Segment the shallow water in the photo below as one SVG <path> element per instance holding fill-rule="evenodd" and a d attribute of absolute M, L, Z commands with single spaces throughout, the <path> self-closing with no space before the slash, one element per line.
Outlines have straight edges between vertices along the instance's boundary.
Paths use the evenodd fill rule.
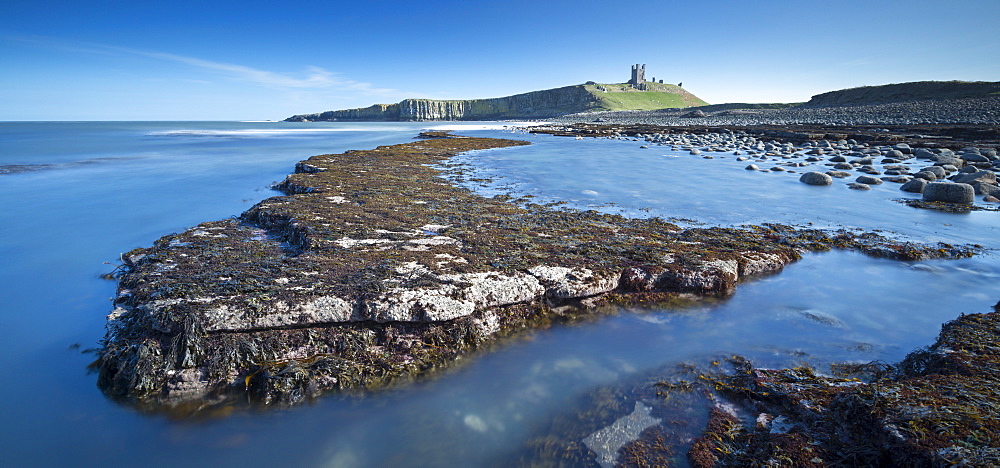
<path fill-rule="evenodd" d="M 115 283 L 98 278 L 114 269 L 119 254 L 195 224 L 236 215 L 274 192 L 267 189 L 307 156 L 409 141 L 427 124 L 300 124 L 249 122 L 4 123 L 0 123 L 0 165 L 50 165 L 41 170 L 0 175 L 0 285 L 0 362 L 10 375 L 0 387 L 0 445 L 7 465 L 70 465 L 281 464 L 341 466 L 483 466 L 521 452 L 526 440 L 578 395 L 645 370 L 722 353 L 741 353 L 762 364 L 780 366 L 808 361 L 821 366 L 833 360 L 898 360 L 915 347 L 930 344 L 942 323 L 964 312 L 985 312 L 1000 296 L 1000 261 L 992 254 L 965 260 L 910 263 L 870 259 L 848 251 L 809 255 L 780 274 L 747 282 L 729 299 L 676 310 L 626 311 L 532 333 L 470 358 L 446 373 L 403 388 L 360 397 L 333 395 L 288 411 L 236 412 L 225 418 L 182 421 L 141 414 L 104 398 L 86 368 L 100 339 Z M 841 186 L 810 188 L 788 174 L 748 173 L 733 158 L 706 160 L 656 148 L 638 149 L 639 142 L 584 140 L 516 134 L 534 146 L 479 152 L 465 159 L 487 174 L 506 176 L 484 192 L 514 189 L 552 200 L 563 199 L 586 205 L 617 203 L 603 209 L 638 215 L 688 218 L 718 224 L 775 221 L 890 229 L 921 240 L 975 242 L 997 248 L 998 213 L 945 214 L 908 208 L 890 200 L 905 195 L 889 183 L 870 192 L 853 192 Z M 478 124 L 455 124 L 471 134 L 513 136 Z"/>
<path fill-rule="evenodd" d="M 1000 226 L 998 212 L 947 213 L 912 208 L 894 200 L 921 196 L 900 191 L 899 184 L 887 182 L 868 191 L 849 190 L 845 185 L 864 173 L 856 172 L 847 179 L 834 179 L 833 186 L 809 186 L 798 181 L 803 172 L 832 170 L 821 163 L 784 172 L 749 171 L 744 168 L 752 163 L 763 169 L 778 166 L 778 162 L 738 161 L 732 153 L 704 153 L 713 156 L 712 160 L 640 141 L 589 138 L 581 140 L 517 132 L 515 136 L 532 142 L 530 149 L 515 148 L 456 158 L 456 162 L 467 162 L 475 166 L 469 178 L 496 179 L 492 184 L 467 184 L 486 193 L 506 193 L 510 191 L 537 196 L 542 200 L 569 201 L 575 206 L 634 216 L 655 216 L 687 219 L 714 225 L 734 225 L 778 222 L 803 225 L 811 222 L 813 227 L 846 227 L 889 230 L 927 241 L 986 243 L 1000 238 Z M 918 168 L 930 165 L 924 160 L 911 159 L 900 164 Z M 498 136 L 513 136 L 508 132 L 493 132 Z M 804 162 L 804 157 L 780 162 Z"/>

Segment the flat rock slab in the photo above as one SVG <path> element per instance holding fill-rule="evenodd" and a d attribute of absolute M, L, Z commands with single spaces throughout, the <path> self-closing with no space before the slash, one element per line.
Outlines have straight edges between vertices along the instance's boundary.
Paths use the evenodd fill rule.
<path fill-rule="evenodd" d="M 633 412 L 616 420 L 610 425 L 595 432 L 587 437 L 583 441 L 586 446 L 597 455 L 597 461 L 604 468 L 610 468 L 615 466 L 619 449 L 629 443 L 638 439 L 644 430 L 660 423 L 660 420 L 651 416 L 651 407 L 637 401 Z"/>
<path fill-rule="evenodd" d="M 970 251 L 951 246 L 920 246 L 869 234 L 794 229 L 777 225 L 683 230 L 660 219 L 631 219 L 589 211 L 563 210 L 504 197 L 482 198 L 441 178 L 451 156 L 460 152 L 521 146 L 525 142 L 432 135 L 436 138 L 368 150 L 316 156 L 297 164 L 296 171 L 278 186 L 287 194 L 261 201 L 237 219 L 209 222 L 160 239 L 152 246 L 123 254 L 124 266 L 98 365 L 100 386 L 107 394 L 147 409 L 186 412 L 240 400 L 281 407 L 301 403 L 326 391 L 382 387 L 444 367 L 461 355 L 499 337 L 577 314 L 592 313 L 590 306 L 601 303 L 663 300 L 681 294 L 729 294 L 742 277 L 777 271 L 808 249 L 853 248 L 876 256 L 911 259 L 968 255 Z"/>

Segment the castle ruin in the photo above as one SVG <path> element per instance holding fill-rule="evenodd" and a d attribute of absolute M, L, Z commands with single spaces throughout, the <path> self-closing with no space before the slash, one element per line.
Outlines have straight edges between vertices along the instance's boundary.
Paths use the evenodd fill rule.
<path fill-rule="evenodd" d="M 647 90 L 645 75 L 646 64 L 636 64 L 631 67 L 631 78 L 627 83 L 636 89 L 641 90 Z M 655 77 L 648 82 L 657 83 Z M 663 80 L 659 80 L 659 83 L 663 84 Z"/>
<path fill-rule="evenodd" d="M 631 68 L 631 79 L 627 82 L 634 87 L 641 90 L 645 88 L 645 69 L 646 65 L 635 64 Z"/>

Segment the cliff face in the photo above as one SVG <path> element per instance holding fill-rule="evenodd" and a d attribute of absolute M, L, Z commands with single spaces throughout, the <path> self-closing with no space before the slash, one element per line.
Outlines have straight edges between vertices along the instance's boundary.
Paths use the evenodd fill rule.
<path fill-rule="evenodd" d="M 365 108 L 323 112 L 321 113 L 290 116 L 286 121 L 414 121 L 439 120 L 490 120 L 503 119 L 546 118 L 569 113 L 582 112 L 598 107 L 598 102 L 594 95 L 582 85 L 577 85 L 492 99 L 454 100 L 407 99 L 395 104 L 379 104 Z"/>
<path fill-rule="evenodd" d="M 869 86 L 833 91 L 813 96 L 804 106 L 813 107 L 827 107 L 861 105 L 922 100 L 959 99 L 985 96 L 1000 93 L 1000 82 L 927 81 L 874 86 Z"/>
<path fill-rule="evenodd" d="M 286 119 L 286 121 L 334 121 L 338 120 L 353 121 L 395 121 L 399 120 L 399 104 L 376 104 L 366 108 L 342 110 L 338 111 L 329 111 L 315 114 L 297 115 Z"/>

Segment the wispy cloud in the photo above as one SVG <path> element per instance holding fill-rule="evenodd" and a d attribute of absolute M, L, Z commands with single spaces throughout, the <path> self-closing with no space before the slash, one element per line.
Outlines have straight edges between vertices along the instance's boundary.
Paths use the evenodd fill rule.
<path fill-rule="evenodd" d="M 194 68 L 209 71 L 229 79 L 251 83 L 265 87 L 290 90 L 310 90 L 347 91 L 376 96 L 396 96 L 402 94 L 398 90 L 387 88 L 379 88 L 370 83 L 341 78 L 339 74 L 316 66 L 307 66 L 302 72 L 294 73 L 269 71 L 242 65 L 163 52 L 151 51 L 97 43 L 69 42 L 53 38 L 37 37 L 6 37 L 11 39 L 73 52 L 109 55 L 126 55 L 146 57 L 166 61 L 184 64 Z"/>
<path fill-rule="evenodd" d="M 284 88 L 323 88 L 351 86 L 357 82 L 345 81 L 336 79 L 335 74 L 319 67 L 309 66 L 302 74 L 293 75 L 263 70 L 241 65 L 206 60 L 198 58 L 166 53 L 119 48 L 122 52 L 180 63 L 229 76 L 233 78 L 258 84 L 264 86 Z"/>

